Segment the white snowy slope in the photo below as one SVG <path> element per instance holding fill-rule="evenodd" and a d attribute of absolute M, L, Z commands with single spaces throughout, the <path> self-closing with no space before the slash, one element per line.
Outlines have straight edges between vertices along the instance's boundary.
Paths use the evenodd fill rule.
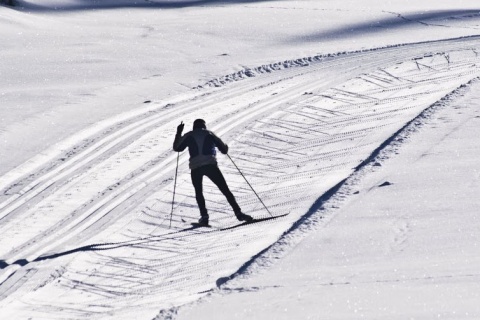
<path fill-rule="evenodd" d="M 98 122 L 127 111 L 142 110 L 144 101 L 163 101 L 221 76 L 264 65 L 318 55 L 374 48 L 399 44 L 476 35 L 480 33 L 478 0 L 423 2 L 410 3 L 403 0 L 296 1 L 210 0 L 14 0 L 19 4 L 15 10 L 0 5 L 0 105 L 0 174 L 4 174 L 35 156 L 47 158 L 46 149 L 97 124 L 97 130 L 103 130 Z"/>
<path fill-rule="evenodd" d="M 480 16 L 473 2 L 442 1 L 431 11 L 428 5 L 409 7 L 399 1 L 380 5 L 375 1 L 350 2 L 322 1 L 290 2 L 216 1 L 21 1 L 16 10 L 0 6 L 1 25 L 1 35 L 7 45 L 1 47 L 1 104 L 0 253 L 0 306 L 2 319 L 146 319 L 172 317 L 180 306 L 196 301 L 220 285 L 220 298 L 207 301 L 223 304 L 223 292 L 237 288 L 227 279 L 254 273 L 258 254 L 281 239 L 280 251 L 287 253 L 308 234 L 306 220 L 325 216 L 319 205 L 326 197 L 347 197 L 336 189 L 346 179 L 354 179 L 360 193 L 343 203 L 366 201 L 377 192 L 366 192 L 379 171 L 365 171 L 373 152 L 390 143 L 392 136 L 423 111 L 479 76 Z M 274 215 L 288 215 L 248 226 L 239 226 L 223 196 L 206 180 L 205 191 L 213 228 L 191 229 L 189 223 L 199 219 L 185 153 L 180 156 L 175 201 L 172 205 L 177 156 L 171 149 L 175 128 L 182 119 L 188 126 L 199 116 L 230 145 L 230 155 Z M 389 280 L 392 263 L 363 250 L 361 243 L 340 252 L 344 244 L 334 243 L 328 256 L 299 257 L 298 265 L 341 283 L 352 268 L 362 284 L 382 259 L 385 282 Z M 243 210 L 257 218 L 269 216 L 229 159 L 219 155 L 220 165 Z M 364 229 L 342 211 L 329 213 L 333 221 L 305 239 L 299 249 L 331 244 L 324 236 L 333 234 L 347 241 L 351 233 L 361 233 Z M 358 214 L 374 213 L 372 229 L 391 224 L 374 205 L 386 205 L 376 198 Z M 392 227 L 402 238 L 416 221 L 407 213 L 402 222 L 395 218 Z M 355 255 L 358 264 L 337 273 L 340 253 Z M 408 250 L 403 275 L 419 278 L 413 254 Z M 289 284 L 305 285 L 301 278 L 289 278 L 272 269 L 272 278 L 250 280 L 266 283 L 282 276 Z M 332 309 L 341 318 L 345 309 L 341 302 L 349 293 L 341 291 Z M 396 178 L 400 188 L 419 175 L 414 170 Z M 387 259 L 401 251 L 379 240 Z M 398 173 L 408 159 L 398 157 L 391 170 Z M 275 244 L 259 263 L 275 261 Z M 317 269 L 313 260 L 324 260 L 331 268 Z M 398 185 L 394 184 L 381 189 L 386 195 Z M 256 297 L 258 307 L 271 301 Z M 395 204 L 390 210 L 395 213 L 403 207 Z M 308 307 L 297 315 L 310 315 Z M 457 279 L 443 270 L 438 274 Z M 380 236 L 391 237 L 393 232 L 384 232 Z M 447 134 L 450 127 L 438 127 Z M 470 288 L 452 280 L 460 288 Z M 310 299 L 320 293 L 312 290 Z M 199 308 L 210 314 L 202 303 Z M 280 290 L 268 294 L 285 294 Z"/>
<path fill-rule="evenodd" d="M 259 319 L 434 319 L 478 319 L 480 315 L 480 255 L 479 193 L 480 187 L 480 146 L 478 142 L 480 131 L 480 86 L 477 80 L 473 85 L 463 88 L 445 102 L 437 103 L 402 131 L 366 166 L 351 176 L 335 195 L 327 201 L 298 228 L 292 231 L 255 261 L 235 279 L 228 282 L 198 303 L 169 311 L 171 316 L 176 315 L 175 319 L 227 319 Z"/>

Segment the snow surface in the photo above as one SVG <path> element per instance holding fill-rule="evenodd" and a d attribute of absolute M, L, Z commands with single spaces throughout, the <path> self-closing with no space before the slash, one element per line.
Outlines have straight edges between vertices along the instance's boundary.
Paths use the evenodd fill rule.
<path fill-rule="evenodd" d="M 477 1 L 435 1 L 435 5 L 400 1 L 100 1 L 46 0 L 18 2 L 18 7 L 0 6 L 1 45 L 0 82 L 0 297 L 1 319 L 177 319 L 311 318 L 316 319 L 399 318 L 479 318 L 478 197 L 480 175 L 478 137 L 480 114 L 479 93 L 480 11 Z M 287 216 L 240 228 L 224 198 L 209 181 L 204 184 L 213 228 L 190 229 L 198 215 L 185 154 L 181 155 L 172 219 L 170 223 L 177 156 L 171 149 L 174 131 L 181 119 L 189 125 L 198 116 L 206 119 L 208 125 L 230 145 L 230 155 L 274 214 Z M 228 158 L 219 156 L 220 165 L 243 210 L 258 218 L 269 216 Z"/>
<path fill-rule="evenodd" d="M 375 158 L 372 163 L 350 177 L 338 192 L 321 207 L 322 220 L 315 216 L 308 218 L 299 229 L 285 236 L 233 280 L 223 285 L 199 303 L 178 310 L 178 319 L 225 319 L 227 314 L 229 319 L 361 319 L 480 319 L 480 255 L 480 236 L 478 192 L 480 188 L 480 148 L 478 141 L 480 130 L 480 84 L 476 82 L 472 87 L 455 96 L 456 100 L 436 105 L 435 113 L 425 114 L 405 130 Z"/>

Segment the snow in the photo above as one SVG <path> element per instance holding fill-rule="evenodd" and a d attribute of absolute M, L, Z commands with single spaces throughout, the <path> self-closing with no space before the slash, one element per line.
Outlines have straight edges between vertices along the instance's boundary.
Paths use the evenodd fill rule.
<path fill-rule="evenodd" d="M 480 12 L 475 1 L 438 1 L 434 4 L 399 1 L 143 1 L 19 1 L 16 8 L 1 6 L 0 120 L 0 305 L 3 319 L 158 319 L 169 318 L 188 319 L 301 318 L 479 318 L 479 278 L 477 200 L 479 173 L 478 122 L 480 118 L 478 98 Z M 204 186 L 213 228 L 189 229 L 198 216 L 185 155 L 180 156 L 174 207 L 171 203 L 177 156 L 171 149 L 175 128 L 182 119 L 188 126 L 198 116 L 229 145 L 232 158 L 272 212 L 285 217 L 240 227 L 224 198 L 208 180 Z M 229 159 L 219 155 L 220 166 L 243 210 L 257 218 L 269 216 Z"/>
<path fill-rule="evenodd" d="M 422 120 L 420 126 L 413 124 L 395 140 L 396 148 L 391 145 L 381 152 L 375 165 L 369 165 L 350 178 L 334 197 L 325 203 L 322 214 L 328 220 L 311 222 L 315 224 L 294 248 L 277 243 L 240 276 L 222 286 L 199 304 L 180 309 L 177 319 L 223 319 L 227 313 L 230 319 L 266 319 L 274 315 L 276 319 L 325 319 L 380 318 L 385 319 L 434 318 L 477 319 L 480 315 L 479 300 L 480 296 L 478 248 L 480 244 L 478 217 L 479 200 L 477 196 L 480 180 L 478 158 L 480 152 L 477 140 L 480 119 L 478 81 L 470 89 L 462 91 L 462 95 L 438 107 L 436 112 Z"/>

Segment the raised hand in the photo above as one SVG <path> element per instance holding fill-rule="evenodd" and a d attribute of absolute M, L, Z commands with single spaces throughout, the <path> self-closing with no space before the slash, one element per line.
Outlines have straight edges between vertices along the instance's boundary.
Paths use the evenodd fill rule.
<path fill-rule="evenodd" d="M 177 126 L 177 134 L 182 134 L 184 127 L 184 125 L 183 120 L 180 125 Z"/>

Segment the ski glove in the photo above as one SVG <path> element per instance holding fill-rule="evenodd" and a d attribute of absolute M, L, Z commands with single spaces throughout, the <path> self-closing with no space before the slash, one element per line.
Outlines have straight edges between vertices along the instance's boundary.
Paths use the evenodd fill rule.
<path fill-rule="evenodd" d="M 178 124 L 177 131 L 177 135 L 181 135 L 183 131 L 184 127 L 184 125 L 183 120 L 179 126 Z"/>

